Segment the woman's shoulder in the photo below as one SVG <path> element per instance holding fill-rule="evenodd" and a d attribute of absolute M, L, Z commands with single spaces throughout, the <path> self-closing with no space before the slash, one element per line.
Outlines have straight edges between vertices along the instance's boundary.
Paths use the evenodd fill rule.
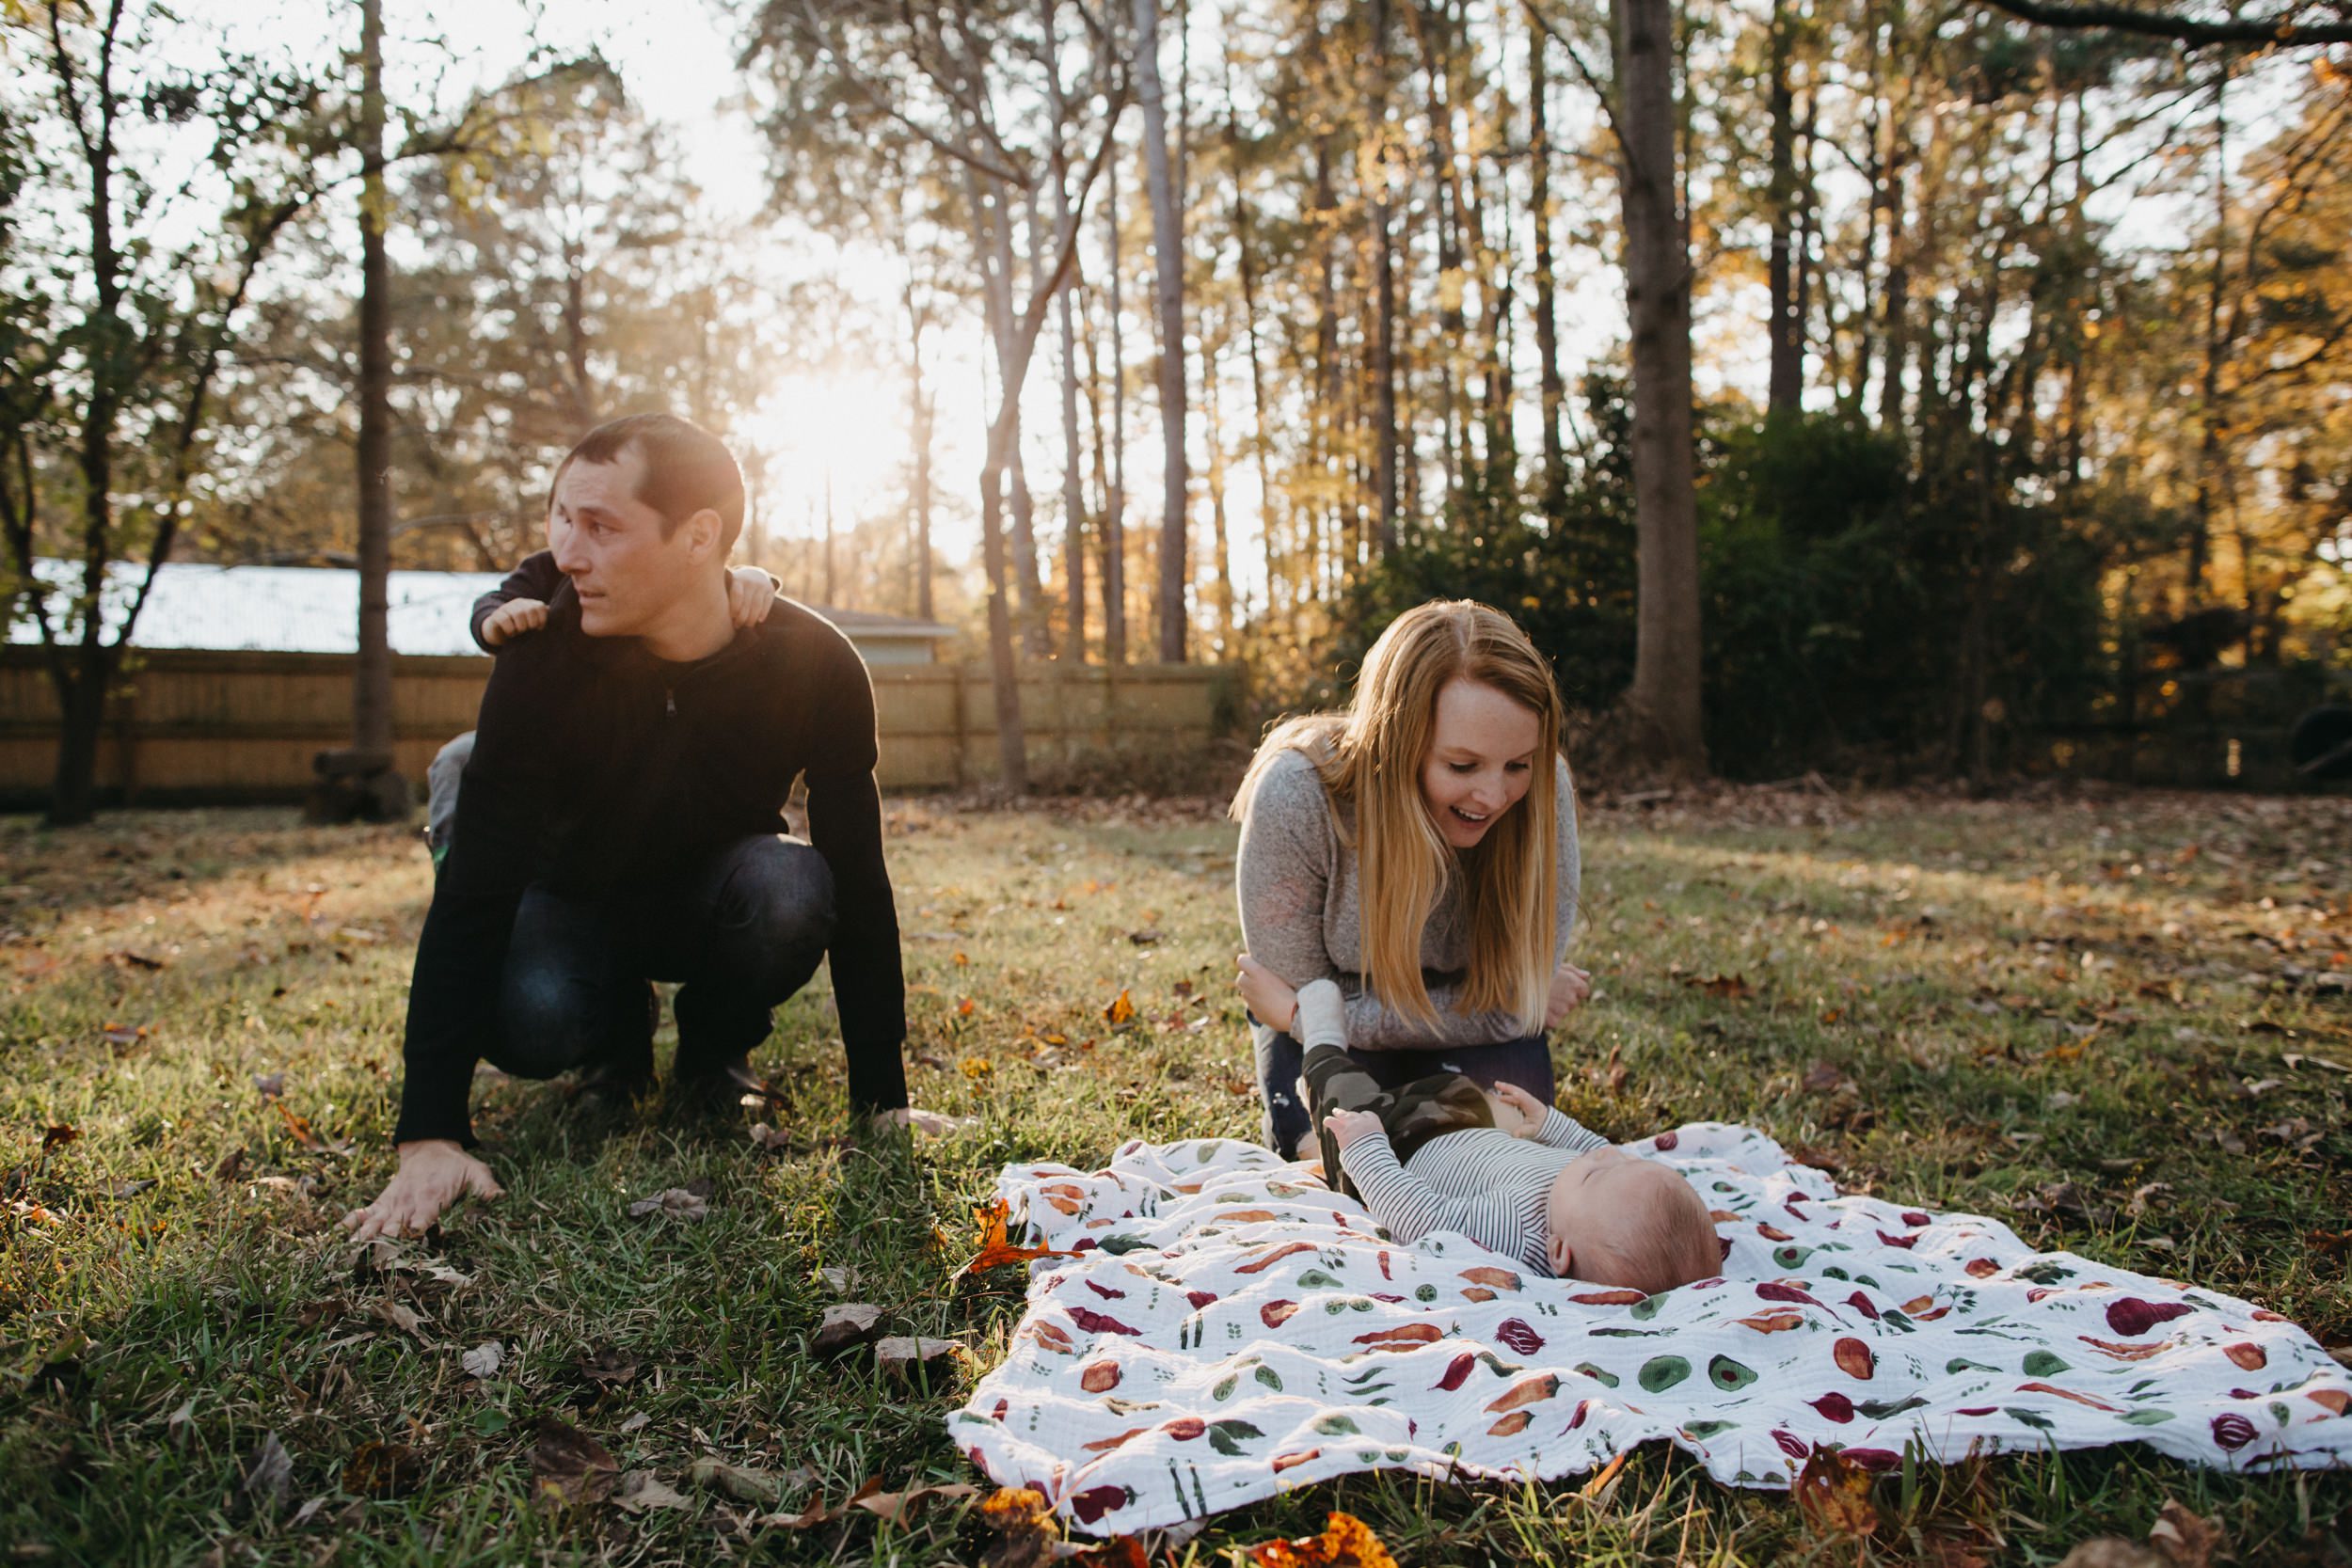
<path fill-rule="evenodd" d="M 1328 816 L 1331 809 L 1329 795 L 1317 764 L 1308 752 L 1291 744 L 1273 744 L 1254 768 L 1254 779 L 1246 810 L 1249 816 L 1270 815 L 1288 817 Z"/>

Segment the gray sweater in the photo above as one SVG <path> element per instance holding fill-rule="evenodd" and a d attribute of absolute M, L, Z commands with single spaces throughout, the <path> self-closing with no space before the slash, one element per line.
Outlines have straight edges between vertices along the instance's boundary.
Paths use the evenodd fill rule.
<path fill-rule="evenodd" d="M 1437 1032 L 1387 1006 L 1363 983 L 1359 856 L 1343 838 L 1335 808 L 1311 758 L 1296 750 L 1286 750 L 1271 760 L 1246 809 L 1236 864 L 1237 895 L 1246 952 L 1295 989 L 1323 978 L 1336 981 L 1344 999 L 1346 1045 L 1368 1050 L 1494 1044 L 1525 1035 L 1524 1022 L 1504 1011 L 1461 1014 L 1454 1007 L 1470 955 L 1470 927 L 1458 885 L 1442 894 L 1424 933 L 1421 955 L 1431 1003 L 1440 1017 Z M 1557 762 L 1558 870 L 1554 964 L 1565 955 L 1578 901 L 1581 867 L 1572 782 L 1565 760 Z M 1256 1027 L 1261 1046 L 1275 1032 L 1262 1023 Z"/>

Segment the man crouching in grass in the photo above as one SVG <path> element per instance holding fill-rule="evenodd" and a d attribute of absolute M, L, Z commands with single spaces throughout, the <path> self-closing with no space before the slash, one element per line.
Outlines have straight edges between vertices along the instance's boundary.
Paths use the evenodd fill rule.
<path fill-rule="evenodd" d="M 726 560 L 744 515 L 739 467 L 718 437 L 684 420 L 657 414 L 614 420 L 587 435 L 558 467 L 549 502 L 549 544 L 564 578 L 539 631 L 501 650 L 482 705 L 452 844 L 422 930 L 409 995 L 396 1175 L 377 1199 L 343 1221 L 360 1239 L 425 1230 L 462 1195 L 501 1196 L 489 1167 L 470 1153 L 469 1088 L 478 1058 L 530 1079 L 578 1069 L 588 1092 L 631 1101 L 652 1086 L 657 979 L 680 981 L 672 1102 L 723 1106 L 766 1087 L 747 1061 L 771 1030 L 771 1008 L 803 988 L 830 955 L 854 1111 L 907 1125 L 904 992 L 896 910 L 883 857 L 872 686 L 859 655 L 831 623 L 786 600 L 761 625 L 738 626 L 730 616 Z M 810 843 L 786 835 L 783 807 L 805 773 Z"/>

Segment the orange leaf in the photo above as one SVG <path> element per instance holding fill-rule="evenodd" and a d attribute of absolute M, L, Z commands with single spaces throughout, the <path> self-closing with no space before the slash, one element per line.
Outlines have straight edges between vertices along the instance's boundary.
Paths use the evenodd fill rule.
<path fill-rule="evenodd" d="M 1040 1258 L 1076 1257 L 1078 1253 L 1041 1246 L 1025 1247 L 1010 1243 L 1007 1227 L 1009 1205 L 1000 1197 L 988 1208 L 972 1211 L 982 1230 L 979 1251 L 950 1276 L 951 1284 L 968 1275 L 1014 1263 L 1024 1263 Z"/>
<path fill-rule="evenodd" d="M 1136 1017 L 1136 1009 L 1128 990 L 1123 989 L 1117 997 L 1102 1010 L 1104 1022 L 1115 1029 L 1126 1027 L 1133 1024 Z"/>
<path fill-rule="evenodd" d="M 1335 1511 L 1330 1513 L 1322 1536 L 1272 1541 L 1246 1550 L 1247 1560 L 1258 1568 L 1396 1568 L 1395 1560 L 1370 1528 L 1351 1514 Z"/>
<path fill-rule="evenodd" d="M 1878 1519 L 1871 1498 L 1871 1473 L 1847 1461 L 1835 1449 L 1818 1447 L 1805 1462 L 1791 1490 L 1804 1516 L 1816 1532 L 1856 1538 L 1866 1536 L 1874 1528 Z"/>

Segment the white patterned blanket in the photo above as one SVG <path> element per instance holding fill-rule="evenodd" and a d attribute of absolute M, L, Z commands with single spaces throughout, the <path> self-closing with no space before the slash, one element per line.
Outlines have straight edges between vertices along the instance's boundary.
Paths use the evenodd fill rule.
<path fill-rule="evenodd" d="M 1553 1479 L 1583 1471 L 1653 1438 L 1677 1443 L 1724 1483 L 1784 1488 L 1817 1444 L 1869 1469 L 1898 1465 L 1908 1445 L 1929 1459 L 2137 1441 L 2197 1464 L 2243 1469 L 2352 1464 L 2352 1377 L 2294 1323 L 2233 1298 L 2058 1254 L 2035 1254 L 2000 1223 L 1848 1196 L 1749 1128 L 1699 1122 L 1629 1148 L 1677 1166 L 1708 1196 L 1725 1242 L 1724 1277 L 1654 1297 L 1530 1275 L 1457 1234 L 1391 1244 L 1363 1209 L 1260 1147 L 1220 1138 L 1126 1147 L 1099 1173 L 1051 1164 L 1007 1167 L 996 1189 L 1045 1243 L 1081 1255 L 1037 1261 L 1008 1355 L 948 1420 L 949 1435 L 996 1483 L 1035 1486 L 1081 1527 L 1104 1534 L 1168 1526 L 1353 1471 L 1386 1468 L 1469 1479 Z"/>

